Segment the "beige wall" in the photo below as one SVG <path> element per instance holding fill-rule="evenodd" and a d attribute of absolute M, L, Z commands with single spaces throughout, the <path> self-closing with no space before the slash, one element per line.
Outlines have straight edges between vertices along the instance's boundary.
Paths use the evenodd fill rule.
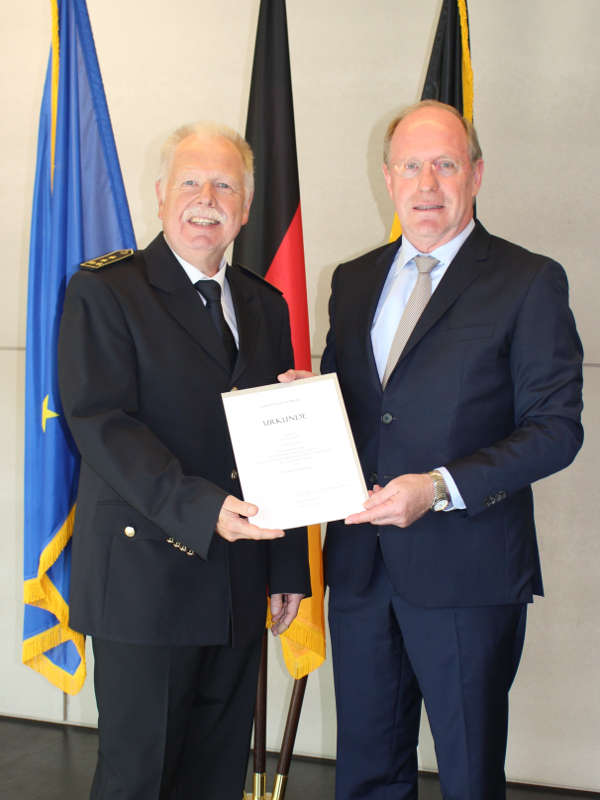
<path fill-rule="evenodd" d="M 478 214 L 491 231 L 552 255 L 564 263 L 571 281 L 573 305 L 586 350 L 585 387 L 586 442 L 575 466 L 535 487 L 547 598 L 531 607 L 525 655 L 513 692 L 507 772 L 511 779 L 600 790 L 600 766 L 597 755 L 600 731 L 598 585 L 599 544 L 597 514 L 600 499 L 595 469 L 600 443 L 600 336 L 597 322 L 597 221 L 600 208 L 597 146 L 600 117 L 598 112 L 600 3 L 596 0 L 507 0 L 470 0 L 472 50 L 475 75 L 475 114 L 486 159 L 486 170 Z M 441 0 L 329 0 L 287 0 L 308 280 L 313 355 L 321 354 L 327 326 L 326 309 L 330 276 L 335 264 L 385 241 L 392 216 L 380 175 L 380 139 L 386 122 L 400 105 L 418 99 Z M 175 124 L 199 118 L 218 119 L 243 130 L 259 0 L 174 0 L 168 5 L 160 0 L 87 0 L 138 242 L 144 245 L 158 229 L 152 190 L 159 141 Z M 0 637 L 0 713 L 54 720 L 62 719 L 62 695 L 20 664 L 24 349 L 26 310 L 27 253 L 39 107 L 49 44 L 49 2 L 36 0 L 27 4 L 4 3 L 0 15 L 0 77 L 3 101 L 0 230 L 3 254 L 0 301 L 0 513 L 5 525 L 0 546 Z M 301 753 L 332 756 L 336 742 L 330 663 L 310 679 L 296 750 Z M 274 747 L 283 727 L 289 687 L 278 652 L 272 649 L 269 745 Z M 68 719 L 90 725 L 96 721 L 90 681 L 82 693 L 68 703 Z M 424 727 L 420 754 L 423 767 L 435 767 L 431 738 Z"/>

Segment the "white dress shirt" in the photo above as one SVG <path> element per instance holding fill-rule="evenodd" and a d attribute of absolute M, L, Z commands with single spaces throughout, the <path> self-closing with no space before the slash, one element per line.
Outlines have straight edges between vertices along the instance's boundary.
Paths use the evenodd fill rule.
<path fill-rule="evenodd" d="M 221 301 L 224 317 L 233 335 L 236 345 L 239 350 L 239 338 L 233 301 L 229 284 L 226 278 L 226 271 L 227 263 L 225 258 L 222 259 L 217 272 L 214 276 L 210 277 L 205 274 L 200 270 L 182 258 L 170 248 L 192 283 L 194 284 L 199 280 L 215 280 L 221 287 Z M 200 298 L 205 306 L 206 301 L 199 291 L 198 293 Z"/>

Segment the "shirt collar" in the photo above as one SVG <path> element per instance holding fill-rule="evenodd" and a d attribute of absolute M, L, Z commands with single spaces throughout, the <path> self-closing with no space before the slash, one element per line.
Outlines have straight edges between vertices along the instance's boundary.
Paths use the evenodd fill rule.
<path fill-rule="evenodd" d="M 214 280 L 219 283 L 222 292 L 224 289 L 227 261 L 224 255 L 222 258 L 217 273 L 211 277 L 208 276 L 196 267 L 179 256 L 170 246 L 167 241 L 167 244 L 175 257 L 186 273 L 191 282 L 194 284 L 199 280 Z"/>
<path fill-rule="evenodd" d="M 440 263 L 435 266 L 433 272 L 443 266 L 446 267 L 450 264 L 457 253 L 475 227 L 475 223 L 472 218 L 460 233 L 452 239 L 434 250 L 428 254 L 438 259 Z M 411 260 L 421 253 L 403 236 L 401 246 L 398 251 L 396 258 L 396 264 L 395 268 L 396 274 Z"/>

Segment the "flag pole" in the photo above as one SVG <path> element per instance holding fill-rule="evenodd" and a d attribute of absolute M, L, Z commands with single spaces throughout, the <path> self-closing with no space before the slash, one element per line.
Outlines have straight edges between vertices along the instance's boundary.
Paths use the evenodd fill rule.
<path fill-rule="evenodd" d="M 307 675 L 295 680 L 286 723 L 274 783 L 273 792 L 271 796 L 272 800 L 283 800 L 285 794 L 294 745 L 307 682 Z"/>
<path fill-rule="evenodd" d="M 308 675 L 294 680 L 292 693 L 277 766 L 272 793 L 266 793 L 266 711 L 267 689 L 267 629 L 264 630 L 256 700 L 254 725 L 253 770 L 253 792 L 244 794 L 244 800 L 284 800 L 295 741 L 307 683 Z"/>
<path fill-rule="evenodd" d="M 261 655 L 257 688 L 254 723 L 254 739 L 253 756 L 254 760 L 253 791 L 251 795 L 244 795 L 249 800 L 266 800 L 266 719 L 268 648 L 267 631 L 265 627 L 262 639 Z"/>

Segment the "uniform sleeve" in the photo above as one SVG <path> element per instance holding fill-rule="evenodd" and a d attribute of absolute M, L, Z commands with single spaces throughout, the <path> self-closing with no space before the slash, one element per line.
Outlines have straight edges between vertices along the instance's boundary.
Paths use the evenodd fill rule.
<path fill-rule="evenodd" d="M 286 531 L 286 536 L 282 539 L 273 540 L 269 542 L 269 575 L 268 580 L 269 594 L 280 593 L 300 593 L 310 596 L 311 592 L 310 572 L 308 558 L 308 547 L 307 530 L 304 526 Z"/>

